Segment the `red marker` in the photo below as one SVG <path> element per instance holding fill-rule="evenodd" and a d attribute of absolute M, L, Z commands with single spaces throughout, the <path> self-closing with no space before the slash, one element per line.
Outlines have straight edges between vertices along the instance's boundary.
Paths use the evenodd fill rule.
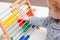
<path fill-rule="evenodd" d="M 26 14 L 30 17 L 31 16 L 33 16 L 33 14 L 30 9 Z"/>
<path fill-rule="evenodd" d="M 18 22 L 19 24 L 22 20 L 23 19 L 18 19 L 17 23 Z"/>
<path fill-rule="evenodd" d="M 22 26 L 26 21 L 27 20 L 23 20 L 19 25 L 20 26 Z"/>

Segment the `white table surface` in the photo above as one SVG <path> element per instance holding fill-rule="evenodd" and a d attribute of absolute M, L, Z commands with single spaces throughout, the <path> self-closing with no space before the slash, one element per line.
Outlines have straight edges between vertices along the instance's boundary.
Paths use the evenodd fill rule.
<path fill-rule="evenodd" d="M 40 30 L 35 30 L 31 35 L 30 39 L 28 40 L 45 40 L 46 38 L 47 32 L 46 28 L 42 28 L 41 26 Z M 48 15 L 48 8 L 47 7 L 37 6 L 31 6 L 36 9 L 35 16 L 42 17 L 47 17 Z M 0 2 L 0 13 L 4 11 L 5 9 L 9 7 L 10 3 L 8 3 Z M 2 34 L 1 27 L 0 29 L 0 36 Z"/>

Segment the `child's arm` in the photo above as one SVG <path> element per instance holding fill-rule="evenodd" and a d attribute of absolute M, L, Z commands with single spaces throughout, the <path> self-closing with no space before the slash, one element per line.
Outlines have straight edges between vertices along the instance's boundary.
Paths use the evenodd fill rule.
<path fill-rule="evenodd" d="M 50 20 L 50 17 L 46 18 L 36 17 L 34 16 L 30 18 L 30 23 L 37 25 L 35 26 L 47 27 L 48 24 Z"/>

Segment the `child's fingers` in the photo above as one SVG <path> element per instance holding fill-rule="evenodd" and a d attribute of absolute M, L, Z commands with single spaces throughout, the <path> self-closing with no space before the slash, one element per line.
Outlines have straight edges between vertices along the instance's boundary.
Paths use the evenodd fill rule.
<path fill-rule="evenodd" d="M 25 15 L 21 15 L 20 14 L 19 19 L 28 20 L 30 18 L 28 16 L 24 14 Z"/>

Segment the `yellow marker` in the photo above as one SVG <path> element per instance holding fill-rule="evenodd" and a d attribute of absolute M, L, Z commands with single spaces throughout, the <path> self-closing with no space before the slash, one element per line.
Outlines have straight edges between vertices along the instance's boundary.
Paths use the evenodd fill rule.
<path fill-rule="evenodd" d="M 18 16 L 15 16 L 14 18 L 10 20 L 7 24 L 4 25 L 6 29 L 10 27 L 18 18 Z"/>
<path fill-rule="evenodd" d="M 3 25 L 4 25 L 8 22 L 14 17 L 18 14 L 18 10 L 15 10 L 13 13 L 13 14 L 3 21 Z"/>
<path fill-rule="evenodd" d="M 28 7 L 25 9 L 29 10 L 31 8 Z"/>

